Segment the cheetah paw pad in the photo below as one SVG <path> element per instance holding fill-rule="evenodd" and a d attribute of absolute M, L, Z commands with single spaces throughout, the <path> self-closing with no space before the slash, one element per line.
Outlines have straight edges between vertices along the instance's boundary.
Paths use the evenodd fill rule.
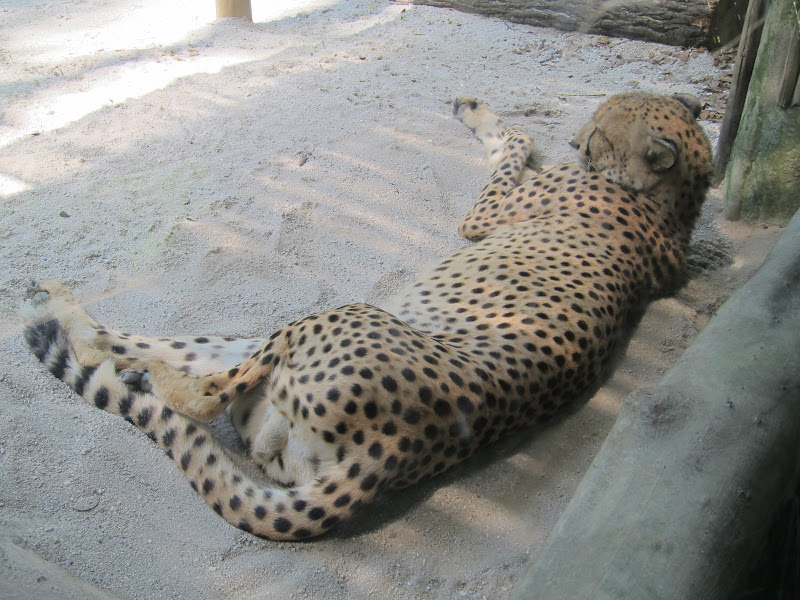
<path fill-rule="evenodd" d="M 119 376 L 122 382 L 135 391 L 146 392 L 152 392 L 152 386 L 149 372 L 146 370 L 130 368 L 120 371 Z"/>

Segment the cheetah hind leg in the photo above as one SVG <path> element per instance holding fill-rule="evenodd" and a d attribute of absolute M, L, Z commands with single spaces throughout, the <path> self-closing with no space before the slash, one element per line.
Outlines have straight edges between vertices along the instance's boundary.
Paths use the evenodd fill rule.
<path fill-rule="evenodd" d="M 53 280 L 31 281 L 26 290 L 25 301 L 20 309 L 21 316 L 27 320 L 40 322 L 57 321 L 60 330 L 66 334 L 80 364 L 89 367 L 97 367 L 106 359 L 115 359 L 116 368 L 125 368 L 130 362 L 113 354 L 112 344 L 103 339 L 106 330 L 90 317 L 75 300 L 71 292 L 63 283 Z M 37 353 L 37 358 L 42 359 Z"/>
<path fill-rule="evenodd" d="M 21 308 L 22 316 L 42 326 L 30 326 L 26 328 L 26 339 L 39 360 L 44 360 L 46 349 L 52 346 L 52 340 L 38 339 L 50 332 L 59 332 L 66 340 L 78 363 L 85 369 L 95 369 L 108 360 L 112 362 L 121 379 L 132 391 L 156 394 L 173 409 L 203 421 L 209 421 L 222 413 L 238 394 L 230 393 L 221 397 L 214 385 L 219 381 L 219 387 L 230 386 L 230 365 L 239 364 L 262 341 L 206 337 L 153 339 L 115 331 L 99 324 L 86 313 L 63 283 L 51 280 L 31 282 L 26 291 L 26 301 Z M 215 359 L 204 355 L 212 351 L 219 354 Z M 246 386 L 251 390 L 258 385 L 251 382 Z M 190 360 L 188 354 L 195 355 Z"/>
<path fill-rule="evenodd" d="M 176 336 L 155 338 L 120 332 L 101 325 L 91 318 L 77 302 L 64 284 L 53 280 L 30 282 L 26 294 L 26 299 L 20 310 L 23 317 L 30 321 L 56 320 L 67 335 L 82 365 L 98 366 L 105 359 L 112 359 L 118 370 L 133 368 L 135 364 L 154 360 L 163 362 L 187 375 L 202 376 L 232 368 L 251 355 L 265 340 L 260 338 L 251 339 L 203 335 L 195 336 Z M 146 378 L 140 384 L 141 391 L 148 391 Z"/>
<path fill-rule="evenodd" d="M 507 138 L 516 129 L 507 127 L 501 119 L 491 112 L 487 105 L 480 103 L 477 99 L 466 97 L 458 97 L 453 101 L 454 115 L 472 131 L 476 137 L 484 146 L 490 166 L 493 170 L 497 167 L 503 155 Z M 516 181 L 518 185 L 533 177 L 542 169 L 541 158 L 537 150 L 533 148 L 527 156 L 525 164 Z"/>

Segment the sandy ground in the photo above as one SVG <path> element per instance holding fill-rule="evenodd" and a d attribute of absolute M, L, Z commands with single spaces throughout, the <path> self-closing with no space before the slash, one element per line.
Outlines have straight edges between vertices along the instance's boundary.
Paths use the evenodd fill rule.
<path fill-rule="evenodd" d="M 716 90 L 725 79 L 710 53 L 533 28 L 433 8 L 350 1 L 285 5 L 254 1 L 255 25 L 197 13 L 196 2 L 147 0 L 9 0 L 0 5 L 0 459 L 0 597 L 89 598 L 104 590 L 123 598 L 470 598 L 505 599 L 531 559 L 535 558 L 631 390 L 657 381 L 723 301 L 760 263 L 779 231 L 722 222 L 719 197 L 709 200 L 698 239 L 694 278 L 677 297 L 652 304 L 611 378 L 587 403 L 550 426 L 515 437 L 435 481 L 384 500 L 332 534 L 311 543 L 272 543 L 235 530 L 204 505 L 161 451 L 125 422 L 84 404 L 43 370 L 22 344 L 17 306 L 30 277 L 62 278 L 101 323 L 146 334 L 262 336 L 307 313 L 356 301 L 380 304 L 424 266 L 464 245 L 454 229 L 489 175 L 478 143 L 451 115 L 451 98 L 466 94 L 482 97 L 507 121 L 527 127 L 550 163 L 569 159 L 568 139 L 604 97 L 631 89 L 696 93 L 708 103 L 707 118 L 722 110 Z M 214 424 L 221 437 L 236 444 L 225 420 Z M 713 140 L 719 123 L 705 121 Z"/>

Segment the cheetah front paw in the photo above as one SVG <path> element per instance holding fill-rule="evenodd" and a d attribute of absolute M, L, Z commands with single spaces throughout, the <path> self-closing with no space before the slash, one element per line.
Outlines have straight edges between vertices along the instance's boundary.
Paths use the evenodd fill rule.
<path fill-rule="evenodd" d="M 477 99 L 466 97 L 456 97 L 453 102 L 453 113 L 455 117 L 469 127 L 473 128 L 475 126 L 472 123 L 474 116 L 480 105 Z"/>
<path fill-rule="evenodd" d="M 502 147 L 505 125 L 497 116 L 492 113 L 486 105 L 473 98 L 465 97 L 457 97 L 453 103 L 454 116 L 472 130 L 476 137 L 486 145 L 488 152 L 492 152 Z"/>
<path fill-rule="evenodd" d="M 456 118 L 474 131 L 480 128 L 484 128 L 488 125 L 496 123 L 500 120 L 489 110 L 488 106 L 474 98 L 466 97 L 457 97 L 453 103 L 453 111 Z"/>

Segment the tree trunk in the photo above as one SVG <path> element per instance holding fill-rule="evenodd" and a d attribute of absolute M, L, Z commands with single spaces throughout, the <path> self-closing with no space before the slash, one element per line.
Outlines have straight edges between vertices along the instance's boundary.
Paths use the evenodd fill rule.
<path fill-rule="evenodd" d="M 732 220 L 742 216 L 749 220 L 786 222 L 800 207 L 800 84 L 797 77 L 800 70 L 800 18 L 792 0 L 773 0 L 768 11 L 737 134 L 732 147 L 726 175 L 727 179 L 725 198 L 726 216 Z"/>
<path fill-rule="evenodd" d="M 566 30 L 639 39 L 680 46 L 713 46 L 719 42 L 724 43 L 737 32 L 718 32 L 715 25 L 731 15 L 727 7 L 732 3 L 726 0 L 655 0 L 643 2 L 638 0 L 410 0 L 414 3 L 450 8 L 502 18 L 510 21 L 540 26 L 546 26 Z M 737 16 L 738 28 L 742 27 Z"/>
<path fill-rule="evenodd" d="M 633 393 L 626 401 L 616 423 L 555 528 L 545 550 L 514 591 L 513 599 L 559 600 L 572 599 L 683 600 L 687 599 L 730 600 L 741 585 L 769 531 L 770 521 L 794 494 L 800 471 L 800 267 L 800 216 L 798 212 L 757 274 L 726 303 L 658 386 Z"/>

